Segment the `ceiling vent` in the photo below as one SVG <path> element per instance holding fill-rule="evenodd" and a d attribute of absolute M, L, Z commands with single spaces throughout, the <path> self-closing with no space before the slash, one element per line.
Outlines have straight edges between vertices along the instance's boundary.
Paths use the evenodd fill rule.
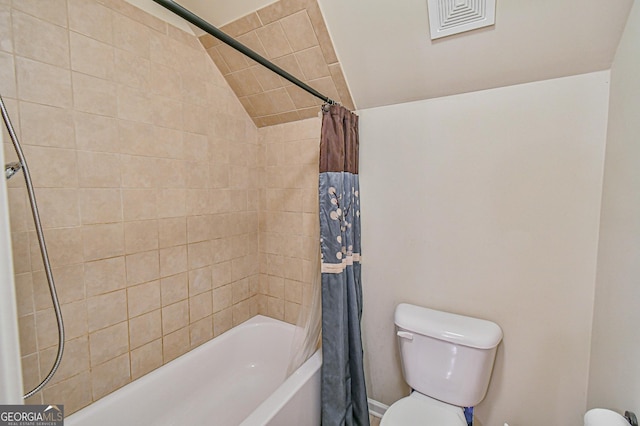
<path fill-rule="evenodd" d="M 431 34 L 431 38 L 435 39 L 471 30 L 493 25 L 495 21 L 495 0 L 428 0 L 429 21 Z"/>

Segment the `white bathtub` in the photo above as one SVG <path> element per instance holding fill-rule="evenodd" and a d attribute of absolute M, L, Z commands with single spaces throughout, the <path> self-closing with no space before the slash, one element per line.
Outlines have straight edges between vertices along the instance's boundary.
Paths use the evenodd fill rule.
<path fill-rule="evenodd" d="M 65 419 L 65 426 L 124 426 L 163 425 L 198 426 L 202 425 L 231 426 L 237 425 L 248 426 L 268 425 L 273 426 L 320 426 L 320 382 L 321 352 L 317 352 L 285 381 L 285 377 L 295 326 L 259 315 L 251 319 L 77 412 Z"/>

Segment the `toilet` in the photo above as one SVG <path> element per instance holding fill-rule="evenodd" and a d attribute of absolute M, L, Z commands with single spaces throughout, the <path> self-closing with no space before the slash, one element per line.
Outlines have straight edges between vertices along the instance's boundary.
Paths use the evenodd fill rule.
<path fill-rule="evenodd" d="M 473 407 L 484 399 L 491 377 L 497 347 L 503 336 L 501 328 L 493 322 L 435 310 L 404 303 L 397 306 L 395 313 L 395 323 L 404 379 L 412 389 L 410 396 L 400 399 L 388 408 L 381 421 L 380 426 L 468 426 L 463 407 Z"/>

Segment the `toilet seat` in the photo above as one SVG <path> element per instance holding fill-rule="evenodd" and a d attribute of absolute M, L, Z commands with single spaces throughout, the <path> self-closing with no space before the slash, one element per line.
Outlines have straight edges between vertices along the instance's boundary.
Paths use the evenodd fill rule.
<path fill-rule="evenodd" d="M 385 413 L 381 421 L 380 426 L 468 426 L 464 414 L 463 409 L 431 398 L 427 396 L 414 391 L 410 396 L 401 399 L 390 406 Z"/>

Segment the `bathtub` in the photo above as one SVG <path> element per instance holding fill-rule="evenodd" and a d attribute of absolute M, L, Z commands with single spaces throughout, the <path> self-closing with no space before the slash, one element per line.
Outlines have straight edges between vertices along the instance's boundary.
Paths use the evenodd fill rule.
<path fill-rule="evenodd" d="M 289 377 L 285 378 L 295 326 L 280 321 L 258 315 L 197 348 L 95 402 L 65 419 L 65 426 L 112 426 L 175 425 L 256 426 L 261 425 L 284 426 L 320 426 L 320 384 L 321 352 L 317 352 Z"/>

